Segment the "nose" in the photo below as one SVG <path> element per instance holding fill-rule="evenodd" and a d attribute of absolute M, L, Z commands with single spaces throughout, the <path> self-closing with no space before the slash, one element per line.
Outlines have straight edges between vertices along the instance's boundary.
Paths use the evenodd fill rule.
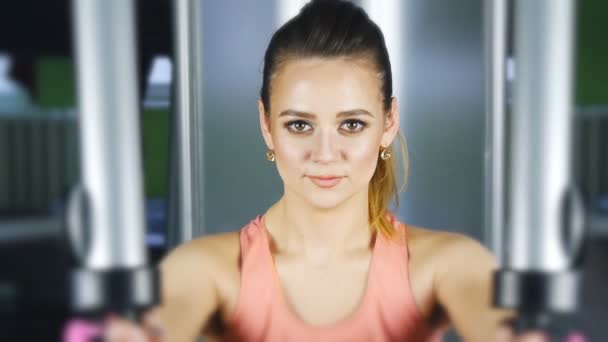
<path fill-rule="evenodd" d="M 312 161 L 320 163 L 330 163 L 338 160 L 339 156 L 339 150 L 336 141 L 337 139 L 335 138 L 330 130 L 324 130 L 319 133 L 315 138 L 314 146 L 311 155 Z"/>

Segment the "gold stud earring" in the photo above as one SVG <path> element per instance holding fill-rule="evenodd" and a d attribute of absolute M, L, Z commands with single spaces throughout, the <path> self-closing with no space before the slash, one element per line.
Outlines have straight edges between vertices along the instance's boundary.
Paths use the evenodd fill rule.
<path fill-rule="evenodd" d="M 385 161 L 391 158 L 392 155 L 389 149 L 390 148 L 381 147 L 380 156 L 381 159 Z"/>
<path fill-rule="evenodd" d="M 275 152 L 272 150 L 268 150 L 266 154 L 267 160 L 271 162 L 274 162 L 275 160 Z"/>

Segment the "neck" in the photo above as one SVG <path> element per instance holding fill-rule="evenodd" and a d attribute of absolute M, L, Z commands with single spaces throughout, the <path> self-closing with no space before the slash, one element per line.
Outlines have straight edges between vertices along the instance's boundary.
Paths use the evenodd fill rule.
<path fill-rule="evenodd" d="M 365 191 L 350 198 L 336 207 L 329 209 L 314 207 L 297 195 L 286 193 L 269 211 L 266 216 L 267 227 L 273 237 L 276 249 L 279 253 L 296 254 L 322 262 L 356 250 L 368 247 L 371 236 L 369 225 L 368 193 Z"/>

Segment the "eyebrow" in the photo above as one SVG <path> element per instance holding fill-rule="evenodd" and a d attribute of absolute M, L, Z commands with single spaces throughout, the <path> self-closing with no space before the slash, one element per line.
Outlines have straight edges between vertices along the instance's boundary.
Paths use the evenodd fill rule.
<path fill-rule="evenodd" d="M 337 118 L 344 117 L 349 117 L 365 115 L 366 116 L 374 117 L 375 116 L 365 109 L 354 109 L 352 110 L 342 111 L 337 114 Z M 289 109 L 282 111 L 279 115 L 279 117 L 286 116 L 293 116 L 305 118 L 312 119 L 316 117 L 314 114 L 306 112 L 298 111 Z"/>

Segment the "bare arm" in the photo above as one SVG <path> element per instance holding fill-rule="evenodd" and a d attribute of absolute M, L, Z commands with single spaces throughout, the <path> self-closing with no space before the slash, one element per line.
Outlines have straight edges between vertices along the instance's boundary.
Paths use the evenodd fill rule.
<path fill-rule="evenodd" d="M 160 264 L 161 280 L 161 305 L 146 316 L 146 323 L 156 324 L 163 330 L 165 339 L 169 341 L 192 341 L 199 335 L 201 327 L 205 325 L 212 314 L 216 311 L 219 304 L 217 288 L 213 274 L 214 269 L 213 256 L 203 241 L 193 241 L 177 248 Z"/>
<path fill-rule="evenodd" d="M 212 314 L 218 309 L 219 301 L 215 273 L 218 255 L 214 249 L 213 238 L 201 238 L 187 243 L 175 249 L 160 263 L 161 291 L 161 304 L 144 314 L 143 329 L 123 320 L 116 320 L 110 324 L 106 332 L 108 341 L 122 341 L 125 336 L 126 340 L 143 341 L 194 341 L 200 334 L 202 327 L 206 325 Z M 155 339 L 151 336 L 158 332 L 163 336 Z"/>
<path fill-rule="evenodd" d="M 435 278 L 435 287 L 440 304 L 444 307 L 453 326 L 462 338 L 466 341 L 477 342 L 494 341 L 500 328 L 502 322 L 506 319 L 513 316 L 513 312 L 494 308 L 492 302 L 493 291 L 492 274 L 497 267 L 494 256 L 476 240 L 460 235 L 447 233 L 439 244 L 441 252 L 441 260 Z"/>

